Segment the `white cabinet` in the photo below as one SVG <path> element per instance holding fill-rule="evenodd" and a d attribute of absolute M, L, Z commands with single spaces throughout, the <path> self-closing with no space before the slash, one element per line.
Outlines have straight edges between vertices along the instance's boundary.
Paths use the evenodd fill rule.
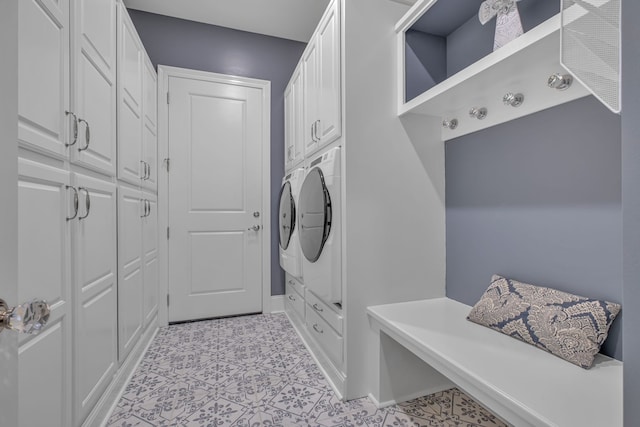
<path fill-rule="evenodd" d="M 71 221 L 73 232 L 73 261 L 75 274 L 73 299 L 74 303 L 74 320 L 75 342 L 74 367 L 76 371 L 74 389 L 74 408 L 76 425 L 82 422 L 87 416 L 109 384 L 117 368 L 117 267 L 116 244 L 116 186 L 111 182 L 75 173 L 73 183 L 79 199 L 78 215 Z"/>
<path fill-rule="evenodd" d="M 134 346 L 142 331 L 143 325 L 143 285 L 142 220 L 144 213 L 143 201 L 140 189 L 120 184 L 118 188 L 118 332 L 119 361 L 123 361 Z"/>
<path fill-rule="evenodd" d="M 23 159 L 18 159 L 19 176 L 18 181 L 18 278 L 19 301 L 29 301 L 35 298 L 43 298 L 51 305 L 51 313 L 48 324 L 38 336 L 20 336 L 19 359 L 19 410 L 20 424 L 26 426 L 40 426 L 46 418 L 46 425 L 54 427 L 66 427 L 71 425 L 71 350 L 72 328 L 71 319 L 70 222 L 66 219 L 73 214 L 73 191 L 68 188 L 70 181 L 69 171 Z"/>
<path fill-rule="evenodd" d="M 304 160 L 304 111 L 303 107 L 304 95 L 303 78 L 302 67 L 298 67 L 294 72 L 289 84 L 285 90 L 285 170 L 289 170 L 296 166 Z"/>
<path fill-rule="evenodd" d="M 118 188 L 118 321 L 119 360 L 124 360 L 136 343 L 144 328 L 154 319 L 158 309 L 158 276 L 159 272 L 158 243 L 158 222 L 157 195 L 125 184 L 120 184 Z"/>
<path fill-rule="evenodd" d="M 135 29 L 124 6 L 119 4 L 118 13 L 118 79 L 117 83 L 118 89 L 118 133 L 117 142 L 118 178 L 134 185 L 139 184 L 144 174 L 144 169 L 141 162 L 142 120 L 142 94 L 143 48 Z"/>
<path fill-rule="evenodd" d="M 115 176 L 116 169 L 116 0 L 74 0 L 75 20 L 72 27 L 74 44 L 72 78 L 75 87 L 74 96 L 71 103 L 71 109 L 78 118 L 77 128 L 78 134 L 76 143 L 71 148 L 71 161 L 110 176 Z"/>
<path fill-rule="evenodd" d="M 156 96 L 157 75 L 147 56 L 142 44 L 124 5 L 120 5 L 118 23 L 118 57 L 119 61 L 118 70 L 118 141 L 117 145 L 118 161 L 118 179 L 134 185 L 141 184 L 145 187 L 155 191 L 157 187 L 157 116 Z"/>
<path fill-rule="evenodd" d="M 341 46 L 339 8 L 338 0 L 334 0 L 327 9 L 316 31 L 303 55 L 302 62 L 304 77 L 304 146 L 306 154 L 310 154 L 314 151 L 330 143 L 340 137 L 342 133 L 341 116 Z"/>
<path fill-rule="evenodd" d="M 158 230 L 158 205 L 157 196 L 152 193 L 146 192 L 143 195 L 143 212 L 142 225 L 143 237 L 142 248 L 144 253 L 143 258 L 143 314 L 145 327 L 153 320 L 158 310 L 159 294 L 158 282 L 159 266 L 158 248 L 159 244 L 158 239 L 159 235 Z"/>
<path fill-rule="evenodd" d="M 158 166 L 157 155 L 157 74 L 149 59 L 145 54 L 143 81 L 144 96 L 143 103 L 143 112 L 144 119 L 142 143 L 142 159 L 143 171 L 142 186 L 152 191 L 157 191 Z"/>
<path fill-rule="evenodd" d="M 19 2 L 19 33 L 18 40 L 19 62 L 19 81 L 18 85 L 19 103 L 19 139 L 22 145 L 55 157 L 66 157 L 68 152 L 67 144 L 71 142 L 67 132 L 70 122 L 65 114 L 69 107 L 69 0 L 47 1 L 26 0 Z"/>

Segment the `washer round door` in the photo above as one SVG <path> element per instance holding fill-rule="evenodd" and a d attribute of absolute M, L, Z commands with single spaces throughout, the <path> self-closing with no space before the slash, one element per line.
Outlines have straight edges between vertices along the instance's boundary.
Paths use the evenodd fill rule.
<path fill-rule="evenodd" d="M 288 248 L 295 225 L 296 219 L 296 212 L 294 199 L 292 194 L 290 182 L 288 180 L 282 187 L 280 197 L 279 220 L 280 225 L 279 230 L 279 239 L 281 248 L 285 250 Z"/>
<path fill-rule="evenodd" d="M 321 168 L 315 167 L 307 175 L 300 190 L 299 201 L 300 218 L 299 237 L 302 251 L 306 259 L 311 262 L 315 262 L 319 259 L 331 229 L 331 222 L 332 214 L 330 194 L 326 186 L 323 174 Z"/>

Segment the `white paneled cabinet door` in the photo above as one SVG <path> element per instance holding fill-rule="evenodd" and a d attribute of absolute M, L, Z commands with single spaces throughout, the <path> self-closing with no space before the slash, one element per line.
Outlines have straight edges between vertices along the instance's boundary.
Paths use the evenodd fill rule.
<path fill-rule="evenodd" d="M 139 189 L 126 186 L 121 184 L 118 189 L 118 343 L 119 351 L 118 356 L 120 361 L 124 360 L 134 346 L 142 331 L 143 321 L 143 270 L 142 247 L 142 218 L 144 214 L 143 200 Z"/>
<path fill-rule="evenodd" d="M 341 136 L 341 106 L 340 31 L 339 8 L 338 2 L 334 1 L 321 22 L 318 29 L 317 37 L 319 61 L 317 85 L 318 83 L 318 112 L 317 139 L 319 139 L 319 146 L 324 146 Z"/>
<path fill-rule="evenodd" d="M 288 171 L 293 165 L 294 126 L 294 95 L 293 84 L 290 83 L 285 89 L 284 96 L 285 142 L 284 150 L 285 152 L 285 171 Z"/>
<path fill-rule="evenodd" d="M 145 62 L 144 73 L 144 101 L 143 105 L 144 117 L 142 144 L 143 177 L 142 182 L 143 187 L 153 191 L 157 191 L 158 164 L 157 157 L 157 75 L 148 57 Z"/>
<path fill-rule="evenodd" d="M 135 29 L 124 6 L 120 5 L 118 12 L 118 57 L 119 61 L 118 74 L 118 140 L 117 147 L 118 169 L 118 178 L 134 185 L 139 185 L 144 173 L 141 160 L 142 146 L 142 66 L 143 50 Z"/>
<path fill-rule="evenodd" d="M 310 153 L 317 149 L 319 140 L 317 136 L 318 108 L 318 46 L 316 42 L 317 38 L 312 38 L 309 43 L 302 59 L 302 65 L 304 77 L 304 108 L 303 131 L 304 149 L 305 153 Z"/>
<path fill-rule="evenodd" d="M 69 0 L 19 0 L 19 34 L 18 38 L 19 62 L 18 66 L 19 74 L 18 84 L 19 98 L 19 138 L 22 144 L 36 150 L 58 157 L 66 157 L 68 150 L 65 145 L 73 142 L 73 131 L 67 137 L 67 128 L 72 127 L 70 117 L 66 115 L 69 105 Z"/>
<path fill-rule="evenodd" d="M 159 272 L 158 261 L 158 209 L 157 196 L 151 193 L 143 193 L 145 206 L 143 222 L 143 232 L 144 270 L 143 274 L 144 292 L 144 321 L 145 327 L 154 319 L 158 309 L 158 276 Z"/>
<path fill-rule="evenodd" d="M 117 367 L 117 293 L 116 224 L 116 185 L 110 182 L 83 175 L 76 174 L 74 184 L 79 194 L 79 211 L 77 217 L 72 221 L 74 236 L 73 260 L 75 272 L 74 291 L 74 308 L 75 353 L 74 360 L 75 376 L 74 401 L 75 425 L 80 425 L 95 405 L 109 384 Z"/>
<path fill-rule="evenodd" d="M 75 87 L 72 109 L 78 118 L 78 141 L 71 149 L 72 161 L 114 177 L 116 170 L 116 0 L 75 0 L 73 71 L 73 80 Z"/>
<path fill-rule="evenodd" d="M 74 215 L 73 197 L 74 191 L 69 187 L 69 172 L 50 166 L 22 159 L 18 159 L 18 274 L 19 280 L 18 293 L 20 301 L 29 301 L 35 298 L 47 300 L 51 307 L 51 314 L 47 326 L 37 335 L 21 336 L 19 344 L 19 418 L 21 426 L 38 427 L 67 427 L 71 425 L 71 327 L 70 278 L 70 222 L 66 219 Z"/>
<path fill-rule="evenodd" d="M 305 95 L 304 92 L 302 67 L 299 67 L 294 73 L 291 82 L 292 89 L 294 94 L 293 98 L 292 113 L 293 125 L 291 129 L 292 135 L 292 150 L 293 164 L 296 164 L 300 162 L 304 159 L 304 99 Z"/>

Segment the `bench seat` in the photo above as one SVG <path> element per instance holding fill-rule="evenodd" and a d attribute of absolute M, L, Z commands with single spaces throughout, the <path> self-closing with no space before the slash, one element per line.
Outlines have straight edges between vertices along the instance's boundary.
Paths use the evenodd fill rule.
<path fill-rule="evenodd" d="M 395 366 L 387 365 L 383 353 L 397 350 L 389 347 L 402 346 L 427 364 L 424 369 L 434 369 L 509 423 L 517 427 L 527 426 L 590 427 L 617 427 L 623 425 L 623 411 L 622 362 L 599 354 L 591 370 L 583 369 L 535 347 L 466 320 L 471 307 L 447 298 L 441 298 L 367 307 L 373 329 L 380 332 L 381 357 L 380 362 L 381 376 L 394 375 L 393 368 L 400 375 L 407 375 L 406 370 L 417 370 L 411 365 Z M 393 396 L 395 391 L 382 384 L 377 396 L 371 396 L 380 402 L 380 396 Z"/>

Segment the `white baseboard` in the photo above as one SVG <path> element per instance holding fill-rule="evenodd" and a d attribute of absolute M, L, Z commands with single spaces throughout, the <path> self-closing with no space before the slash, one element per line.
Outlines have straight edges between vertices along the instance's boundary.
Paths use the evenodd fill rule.
<path fill-rule="evenodd" d="M 284 308 L 285 296 L 283 295 L 277 295 L 275 296 L 271 296 L 271 308 L 270 312 L 273 313 L 284 312 Z"/>
<path fill-rule="evenodd" d="M 150 325 L 140 338 L 137 344 L 131 351 L 127 358 L 118 370 L 103 395 L 82 425 L 82 427 L 106 426 L 110 417 L 132 376 L 158 331 L 157 322 L 157 318 L 150 323 Z"/>
<path fill-rule="evenodd" d="M 405 402 L 421 397 L 429 395 L 442 390 L 434 390 L 426 389 L 421 391 L 402 396 L 392 400 L 388 400 L 383 402 L 379 402 L 370 392 L 368 395 L 369 399 L 374 403 L 376 407 L 380 409 L 393 405 Z"/>

